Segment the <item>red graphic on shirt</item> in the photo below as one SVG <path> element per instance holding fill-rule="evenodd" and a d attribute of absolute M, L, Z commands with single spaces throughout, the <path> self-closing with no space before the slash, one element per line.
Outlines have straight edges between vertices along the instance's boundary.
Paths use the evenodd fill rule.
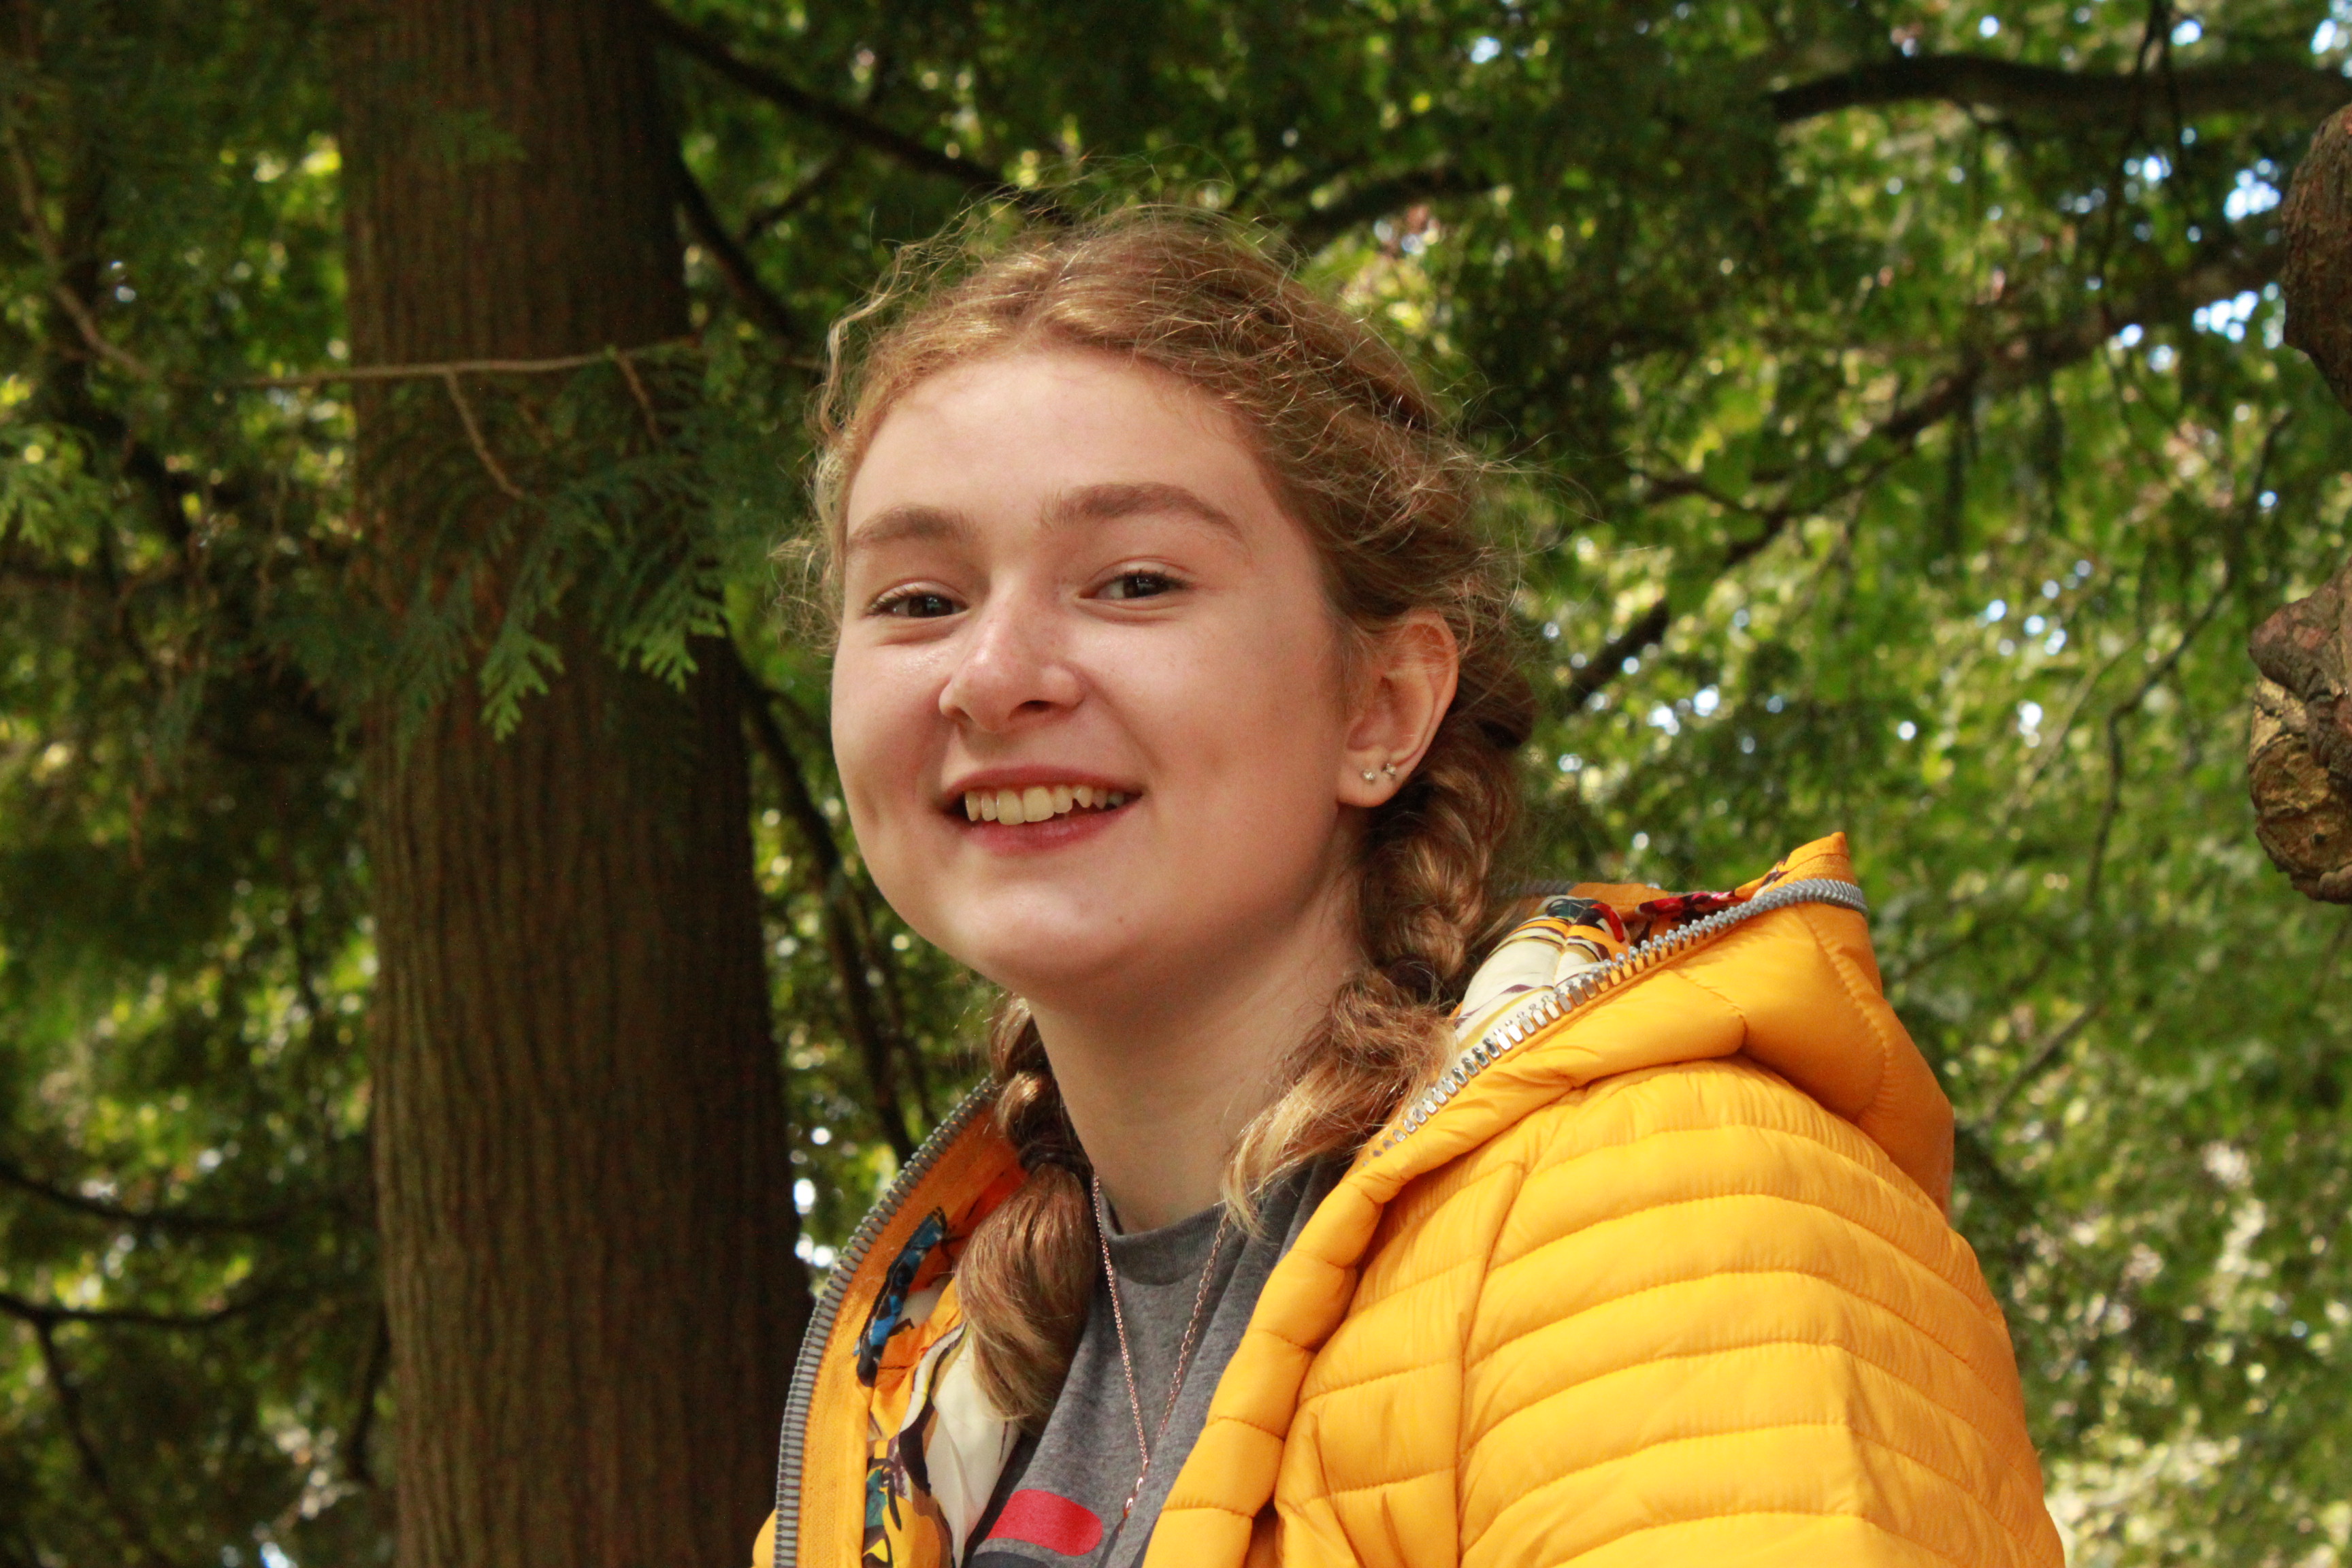
<path fill-rule="evenodd" d="M 1006 1501 L 988 1539 L 1016 1541 L 1037 1545 L 1065 1556 L 1082 1556 L 1092 1552 L 1101 1542 L 1104 1532 L 1100 1519 L 1078 1503 L 1041 1489 L 1026 1489 L 1015 1491 Z"/>

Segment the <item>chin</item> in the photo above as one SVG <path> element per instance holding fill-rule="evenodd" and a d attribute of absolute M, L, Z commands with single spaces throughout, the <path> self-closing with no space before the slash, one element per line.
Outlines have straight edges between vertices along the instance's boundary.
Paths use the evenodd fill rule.
<path fill-rule="evenodd" d="M 1129 943 L 1108 940 L 1102 929 L 1050 922 L 1014 922 L 993 926 L 984 938 L 941 948 L 991 982 L 1017 995 L 1039 1001 L 1089 993 L 1132 973 L 1138 955 Z"/>

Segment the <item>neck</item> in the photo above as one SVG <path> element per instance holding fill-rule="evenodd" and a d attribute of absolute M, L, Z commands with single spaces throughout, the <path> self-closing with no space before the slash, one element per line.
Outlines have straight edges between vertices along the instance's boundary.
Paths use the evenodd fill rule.
<path fill-rule="evenodd" d="M 1097 1005 L 1031 1005 L 1066 1110 L 1124 1230 L 1155 1229 L 1217 1203 L 1224 1163 L 1241 1130 L 1272 1100 L 1280 1070 L 1297 1045 L 1318 1025 L 1359 958 L 1344 883 L 1289 931 L 1270 941 L 1238 942 L 1159 976 L 1130 981 Z"/>

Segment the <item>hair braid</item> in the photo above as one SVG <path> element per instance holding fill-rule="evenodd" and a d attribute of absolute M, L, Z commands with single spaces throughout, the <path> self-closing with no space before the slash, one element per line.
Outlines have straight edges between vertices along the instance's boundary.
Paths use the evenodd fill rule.
<path fill-rule="evenodd" d="M 974 1230 L 958 1264 L 958 1289 L 977 1352 L 976 1370 L 983 1387 L 1000 1407 L 1032 1427 L 1041 1425 L 1059 1392 L 1089 1304 L 1096 1270 L 1096 1226 L 1087 1173 L 1090 1168 L 1065 1112 L 1034 1022 L 1020 999 L 1006 997 L 991 1023 L 990 1057 L 998 1089 L 993 1113 L 998 1130 L 1018 1151 L 1029 1178 Z"/>

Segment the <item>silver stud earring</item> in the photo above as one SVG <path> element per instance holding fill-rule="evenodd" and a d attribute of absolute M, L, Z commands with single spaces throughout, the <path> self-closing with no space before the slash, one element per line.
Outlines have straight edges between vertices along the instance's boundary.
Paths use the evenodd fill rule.
<path fill-rule="evenodd" d="M 1389 780 L 1394 780 L 1397 775 L 1397 769 L 1393 763 L 1384 763 L 1381 771 Z"/>
<path fill-rule="evenodd" d="M 1367 769 L 1361 771 L 1361 777 L 1364 782 L 1370 783 L 1375 781 L 1378 776 L 1373 770 Z"/>

